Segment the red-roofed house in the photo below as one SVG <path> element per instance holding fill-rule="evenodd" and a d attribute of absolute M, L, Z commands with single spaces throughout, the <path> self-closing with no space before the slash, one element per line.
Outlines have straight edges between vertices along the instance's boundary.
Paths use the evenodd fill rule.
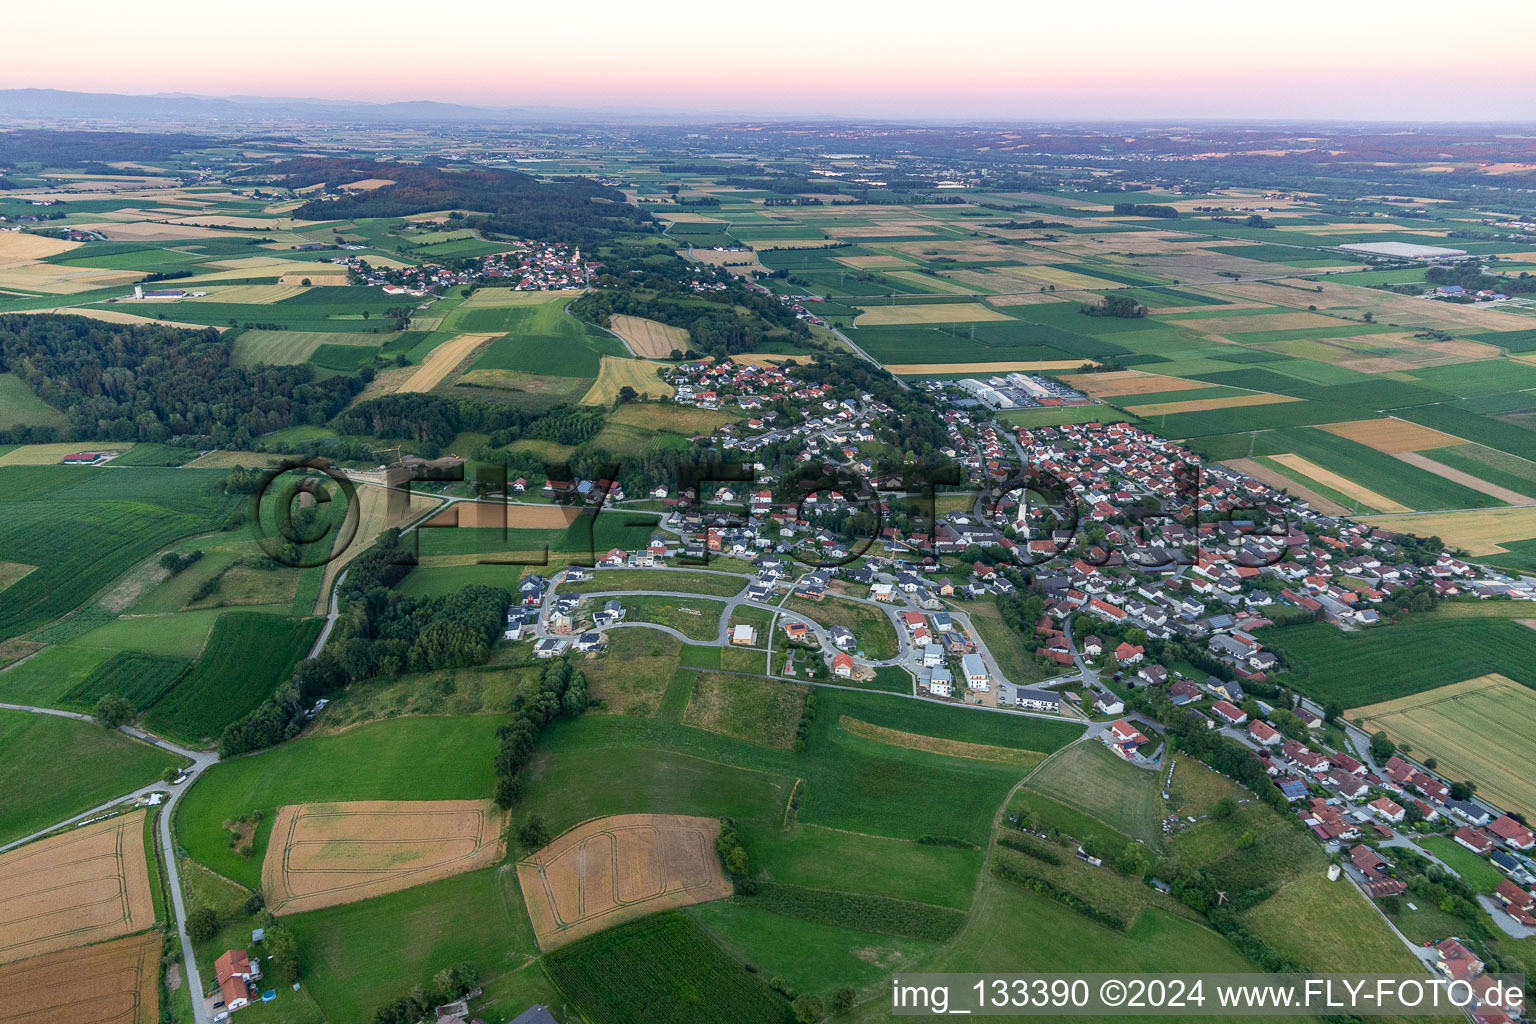
<path fill-rule="evenodd" d="M 1453 841 L 1479 855 L 1484 855 L 1493 849 L 1494 844 L 1491 838 L 1481 830 L 1463 826 L 1457 829 L 1453 836 Z"/>
<path fill-rule="evenodd" d="M 259 968 L 254 966 L 244 950 L 228 950 L 215 961 L 215 978 L 227 1011 L 233 1012 L 250 1004 L 248 981 L 261 977 Z"/>
<path fill-rule="evenodd" d="M 1271 746 L 1276 745 L 1282 742 L 1282 736 L 1277 730 L 1265 722 L 1256 720 L 1249 724 L 1248 729 L 1249 734 L 1260 743 Z"/>
<path fill-rule="evenodd" d="M 1142 661 L 1144 656 L 1144 649 L 1140 646 L 1122 642 L 1115 650 L 1114 654 L 1118 663 L 1122 665 L 1136 664 Z"/>
<path fill-rule="evenodd" d="M 1528 850 L 1536 845 L 1536 833 L 1508 815 L 1503 815 L 1488 825 L 1488 830 L 1495 834 L 1507 845 L 1515 849 Z"/>
<path fill-rule="evenodd" d="M 1126 759 L 1130 759 L 1140 746 L 1149 742 L 1149 738 L 1139 732 L 1133 724 L 1126 720 L 1122 719 L 1112 723 L 1110 727 L 1110 737 L 1112 749 Z"/>
<path fill-rule="evenodd" d="M 1241 725 L 1248 720 L 1247 714 L 1227 700 L 1218 700 L 1212 707 L 1212 712 L 1232 726 Z"/>
<path fill-rule="evenodd" d="M 845 653 L 838 653 L 833 656 L 832 663 L 833 674 L 842 678 L 851 678 L 853 674 L 854 664 L 852 657 Z"/>
<path fill-rule="evenodd" d="M 1369 803 L 1368 806 L 1372 812 L 1387 822 L 1395 824 L 1401 822 L 1405 815 L 1404 808 L 1388 798 L 1382 797 Z"/>
<path fill-rule="evenodd" d="M 1536 895 L 1524 890 L 1508 879 L 1502 879 L 1493 892 L 1504 906 L 1507 912 L 1521 924 L 1528 927 L 1536 925 Z"/>
<path fill-rule="evenodd" d="M 1436 966 L 1443 973 L 1453 978 L 1466 980 L 1482 972 L 1484 964 L 1456 938 L 1448 938 L 1437 944 L 1438 960 Z"/>

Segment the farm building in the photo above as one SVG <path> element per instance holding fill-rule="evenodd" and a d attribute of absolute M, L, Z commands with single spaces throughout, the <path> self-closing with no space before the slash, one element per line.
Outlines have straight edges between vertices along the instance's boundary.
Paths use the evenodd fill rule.
<path fill-rule="evenodd" d="M 757 641 L 757 633 L 756 628 L 748 624 L 737 624 L 732 631 L 731 642 L 736 645 L 753 646 Z"/>

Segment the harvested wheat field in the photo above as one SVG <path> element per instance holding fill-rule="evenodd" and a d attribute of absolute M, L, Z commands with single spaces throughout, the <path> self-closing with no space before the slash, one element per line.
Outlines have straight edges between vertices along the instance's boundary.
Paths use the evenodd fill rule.
<path fill-rule="evenodd" d="M 1466 778 L 1476 782 L 1479 793 L 1507 807 L 1522 808 L 1536 807 L 1536 748 L 1528 741 L 1536 722 L 1536 692 L 1500 674 L 1493 673 L 1401 698 L 1347 711 L 1348 718 L 1369 732 L 1384 731 L 1397 743 L 1410 745 L 1419 756 L 1435 756 L 1442 771 L 1454 778 Z"/>
<path fill-rule="evenodd" d="M 12 261 L 10 266 L 0 265 L 0 289 L 6 288 L 49 294 L 72 294 L 102 288 L 130 285 L 144 276 L 143 272 L 100 269 L 69 265 Z"/>
<path fill-rule="evenodd" d="M 291 285 L 302 286 L 306 279 L 314 286 L 345 286 L 348 282 L 348 271 L 346 267 L 331 265 L 305 265 L 300 269 L 286 272 L 279 276 L 277 284 L 286 286 Z"/>
<path fill-rule="evenodd" d="M 869 307 L 856 321 L 860 327 L 911 324 L 965 323 L 973 322 L 1006 321 L 1015 319 L 992 308 L 973 302 L 947 302 L 941 303 L 886 305 Z"/>
<path fill-rule="evenodd" d="M 292 284 L 264 284 L 209 287 L 205 296 L 190 296 L 182 301 L 251 304 L 271 304 L 296 296 L 304 291 L 303 287 L 296 282 Z"/>
<path fill-rule="evenodd" d="M 580 514 L 580 509 L 550 505 L 526 505 L 479 501 L 467 501 L 452 504 L 423 524 L 422 528 L 451 528 L 455 527 L 498 528 L 505 524 L 508 528 L 527 529 L 566 529 Z"/>
<path fill-rule="evenodd" d="M 83 826 L 24 846 L 0 856 L 0 964 L 139 932 L 154 925 L 155 911 L 148 878 L 144 843 L 143 810 Z"/>
<path fill-rule="evenodd" d="M 713 249 L 696 247 L 691 250 L 685 249 L 676 250 L 677 255 L 725 269 L 729 272 L 741 276 L 751 276 L 757 273 L 767 274 L 769 269 L 761 264 L 755 251 L 718 251 Z"/>
<path fill-rule="evenodd" d="M 505 816 L 488 801 L 364 801 L 343 803 L 287 805 L 278 810 L 262 868 L 262 890 L 268 909 L 278 915 L 350 903 L 494 864 L 501 855 L 501 832 Z"/>
<path fill-rule="evenodd" d="M 546 951 L 631 919 L 658 911 L 728 897 L 733 887 L 723 874 L 714 846 L 720 827 L 718 819 L 660 814 L 630 814 L 593 819 L 559 836 L 548 846 L 517 864 L 518 877 L 540 947 Z"/>
<path fill-rule="evenodd" d="M 1100 373 L 1067 375 L 1060 378 L 1066 384 L 1096 398 L 1159 393 L 1210 387 L 1206 382 L 1162 375 L 1136 370 L 1125 370 Z"/>
<path fill-rule="evenodd" d="M 1347 515 L 1352 511 L 1330 498 L 1253 459 L 1239 458 L 1223 460 L 1223 464 L 1230 468 L 1278 489 L 1284 490 L 1294 497 L 1305 499 L 1313 510 L 1330 515 Z"/>
<path fill-rule="evenodd" d="M 1313 463 L 1301 456 L 1293 454 L 1280 454 L 1269 457 L 1273 462 L 1291 469 L 1309 479 L 1381 512 L 1394 513 L 1412 512 L 1410 508 Z"/>
<path fill-rule="evenodd" d="M 464 334 L 436 346 L 412 375 L 397 389 L 397 393 L 426 392 L 435 387 L 482 346 L 500 335 L 494 334 Z"/>
<path fill-rule="evenodd" d="M 40 260 L 46 257 L 70 251 L 84 243 L 59 239 L 41 235 L 14 231 L 0 231 L 0 262 L 8 260 Z"/>
<path fill-rule="evenodd" d="M 1507 507 L 1454 512 L 1437 512 L 1414 515 L 1393 515 L 1360 517 L 1372 526 L 1424 536 L 1438 536 L 1448 545 L 1466 549 L 1472 556 L 1486 556 L 1505 552 L 1504 543 L 1529 539 L 1536 536 L 1536 507 Z"/>
<path fill-rule="evenodd" d="M 1351 421 L 1321 425 L 1317 428 L 1357 442 L 1381 452 L 1392 454 L 1422 451 L 1465 444 L 1463 439 L 1404 420 L 1389 417 L 1379 419 Z"/>
<path fill-rule="evenodd" d="M 1488 482 L 1470 473 L 1445 465 L 1417 452 L 1404 452 L 1393 455 L 1399 460 L 1443 478 L 1488 495 L 1509 504 L 1531 504 L 1535 499 L 1525 494 Z M 1536 492 L 1536 484 L 1529 488 Z"/>
<path fill-rule="evenodd" d="M 54 307 L 43 309 L 16 311 L 23 315 L 51 314 L 79 316 L 104 322 L 122 324 L 153 324 L 192 330 L 206 330 L 211 328 L 206 325 L 147 317 L 115 309 L 82 306 L 78 307 Z M 214 326 L 211 329 L 221 332 L 227 328 Z"/>
<path fill-rule="evenodd" d="M 1229 408 L 1286 403 L 1301 400 L 1292 396 L 1263 393 L 1252 393 L 1206 399 L 1153 403 L 1135 406 L 1134 410 L 1137 416 L 1144 418 L 1166 414 L 1173 414 Z"/>
<path fill-rule="evenodd" d="M 87 947 L 56 952 L 0 968 L 0 1021 L 4 1024 L 155 1024 L 159 1018 L 159 973 L 161 937 L 152 932 Z"/>
<path fill-rule="evenodd" d="M 367 178 L 341 186 L 344 188 L 358 190 L 374 190 L 389 185 L 395 184 L 394 179 L 374 178 Z"/>
<path fill-rule="evenodd" d="M 642 397 L 665 399 L 675 394 L 675 388 L 657 377 L 657 370 L 665 368 L 667 364 L 637 359 L 604 355 L 601 359 L 599 375 L 591 389 L 582 398 L 580 404 L 587 405 L 609 406 L 618 400 L 622 388 L 629 387 Z"/>
<path fill-rule="evenodd" d="M 666 325 L 645 318 L 614 313 L 610 318 L 611 329 L 628 344 L 636 355 L 653 358 L 666 358 L 674 351 L 685 351 L 690 347 L 687 329 Z"/>
<path fill-rule="evenodd" d="M 891 364 L 884 367 L 891 373 L 900 376 L 957 373 L 982 374 L 996 374 L 1014 372 L 1056 371 L 1079 368 L 1093 360 L 1073 359 L 1069 360 L 1006 361 L 973 363 L 939 363 Z"/>

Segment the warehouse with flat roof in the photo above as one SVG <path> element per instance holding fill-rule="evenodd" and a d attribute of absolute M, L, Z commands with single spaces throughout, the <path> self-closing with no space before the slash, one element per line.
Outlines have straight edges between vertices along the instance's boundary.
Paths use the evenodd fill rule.
<path fill-rule="evenodd" d="M 1337 246 L 1340 250 L 1351 253 L 1394 258 L 1426 261 L 1459 259 L 1466 258 L 1469 254 L 1464 250 L 1444 247 L 1389 241 L 1348 244 Z"/>

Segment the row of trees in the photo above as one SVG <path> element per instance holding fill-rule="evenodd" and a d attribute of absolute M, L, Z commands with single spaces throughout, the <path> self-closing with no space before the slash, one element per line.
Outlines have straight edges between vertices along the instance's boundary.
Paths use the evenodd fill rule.
<path fill-rule="evenodd" d="M 545 726 L 559 716 L 574 717 L 584 712 L 590 703 L 584 674 L 567 660 L 559 659 L 550 662 L 536 682 L 528 681 L 514 694 L 511 710 L 513 721 L 497 729 L 496 782 L 495 801 L 501 808 L 510 808 L 519 801 L 522 791 L 521 772 L 534 750 Z"/>

